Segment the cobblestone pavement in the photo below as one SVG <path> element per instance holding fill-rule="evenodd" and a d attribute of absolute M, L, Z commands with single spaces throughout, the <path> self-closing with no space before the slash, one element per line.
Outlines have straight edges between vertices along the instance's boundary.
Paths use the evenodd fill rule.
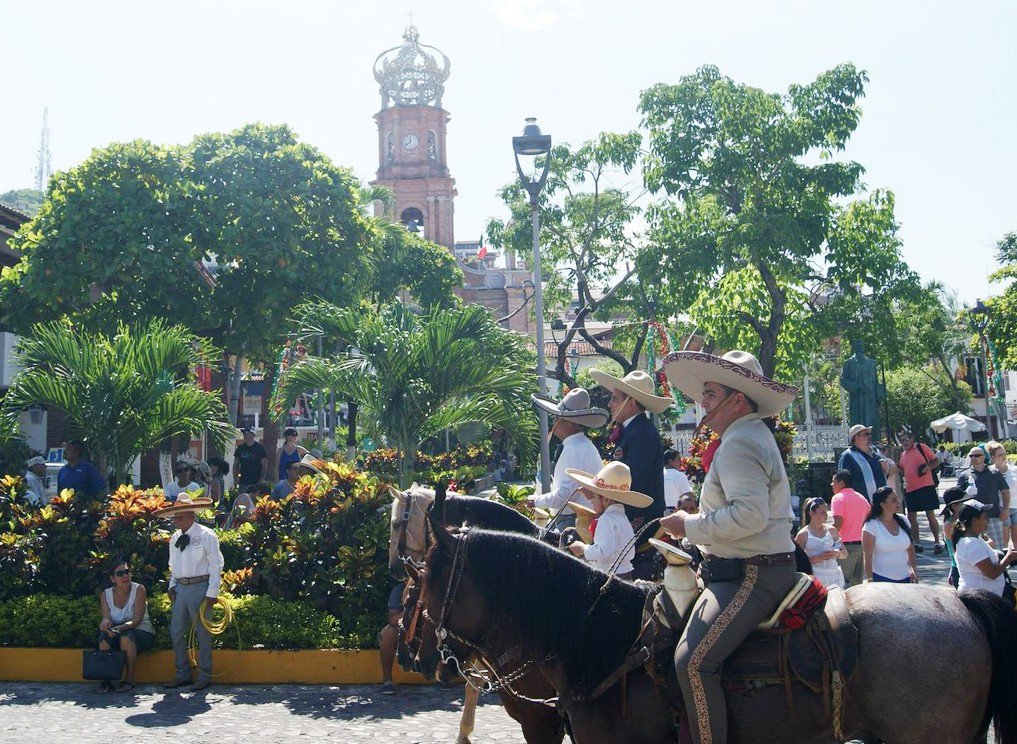
<path fill-rule="evenodd" d="M 166 691 L 154 686 L 141 686 L 132 693 L 99 694 L 92 684 L 0 683 L 0 742 L 92 743 L 176 740 L 225 744 L 257 738 L 258 743 L 329 739 L 345 744 L 454 743 L 461 713 L 462 688 L 441 689 L 434 686 L 400 686 L 396 695 L 382 696 L 378 686 L 214 686 L 208 691 L 194 694 Z M 518 725 L 505 713 L 496 697 L 488 696 L 479 705 L 473 742 L 479 744 L 494 742 L 523 743 Z M 934 554 L 924 515 L 920 523 L 925 551 L 917 557 L 921 582 L 947 587 L 948 557 Z M 940 485 L 944 490 L 952 481 Z"/>
<path fill-rule="evenodd" d="M 179 692 L 143 684 L 131 693 L 100 694 L 92 684 L 0 683 L 0 742 L 43 742 L 50 744 L 177 741 L 192 744 L 204 743 L 317 741 L 327 739 L 345 744 L 421 743 L 451 744 L 457 738 L 463 688 L 440 689 L 434 686 L 400 686 L 395 695 L 380 695 L 380 686 L 215 686 L 199 693 Z M 493 695 L 478 707 L 473 744 L 523 742 L 519 727 L 504 711 Z"/>

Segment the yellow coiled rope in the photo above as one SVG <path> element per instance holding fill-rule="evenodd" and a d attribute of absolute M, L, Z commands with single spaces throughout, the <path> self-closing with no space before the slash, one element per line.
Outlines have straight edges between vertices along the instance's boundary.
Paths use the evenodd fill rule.
<path fill-rule="evenodd" d="M 212 600 L 205 598 L 200 605 L 198 614 L 192 621 L 188 636 L 188 656 L 192 667 L 198 668 L 197 654 L 198 650 L 196 632 L 198 621 L 213 636 L 221 635 L 231 623 L 237 628 L 238 649 L 241 646 L 239 628 L 236 623 L 232 605 L 227 598 L 220 596 Z M 221 616 L 217 620 L 215 616 L 217 607 L 221 609 Z M 223 676 L 226 672 L 211 675 L 214 677 Z"/>

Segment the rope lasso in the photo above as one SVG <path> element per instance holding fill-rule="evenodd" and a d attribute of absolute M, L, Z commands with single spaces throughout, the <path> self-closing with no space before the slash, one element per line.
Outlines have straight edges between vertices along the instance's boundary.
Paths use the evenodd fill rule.
<path fill-rule="evenodd" d="M 188 657 L 192 667 L 198 668 L 197 652 L 198 648 L 196 633 L 197 626 L 199 622 L 210 635 L 214 636 L 221 635 L 231 623 L 237 630 L 237 647 L 241 647 L 239 627 L 235 621 L 235 617 L 232 605 L 229 600 L 220 595 L 214 599 L 204 598 L 200 604 L 198 612 L 192 620 L 187 641 Z M 217 606 L 222 608 L 222 617 L 217 620 L 212 617 Z M 210 676 L 221 677 L 228 673 L 228 670 Z"/>

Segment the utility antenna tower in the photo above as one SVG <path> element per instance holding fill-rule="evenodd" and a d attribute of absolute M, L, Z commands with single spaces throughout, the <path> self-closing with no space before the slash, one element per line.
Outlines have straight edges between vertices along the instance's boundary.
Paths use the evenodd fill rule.
<path fill-rule="evenodd" d="M 35 186 L 37 191 L 42 192 L 47 184 L 52 172 L 51 167 L 51 157 L 49 143 L 48 114 L 48 106 L 44 110 L 40 144 L 35 171 Z"/>

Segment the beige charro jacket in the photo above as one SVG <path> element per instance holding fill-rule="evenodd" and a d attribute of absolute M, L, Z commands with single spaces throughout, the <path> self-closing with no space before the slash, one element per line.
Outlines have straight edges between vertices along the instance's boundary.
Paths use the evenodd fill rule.
<path fill-rule="evenodd" d="M 791 525 L 790 488 L 781 455 L 772 433 L 756 414 L 750 414 L 733 422 L 724 433 L 703 485 L 700 498 L 700 514 L 687 516 L 684 523 L 688 538 L 707 555 L 725 558 L 736 558 L 792 552 L 794 548 L 790 533 Z"/>

